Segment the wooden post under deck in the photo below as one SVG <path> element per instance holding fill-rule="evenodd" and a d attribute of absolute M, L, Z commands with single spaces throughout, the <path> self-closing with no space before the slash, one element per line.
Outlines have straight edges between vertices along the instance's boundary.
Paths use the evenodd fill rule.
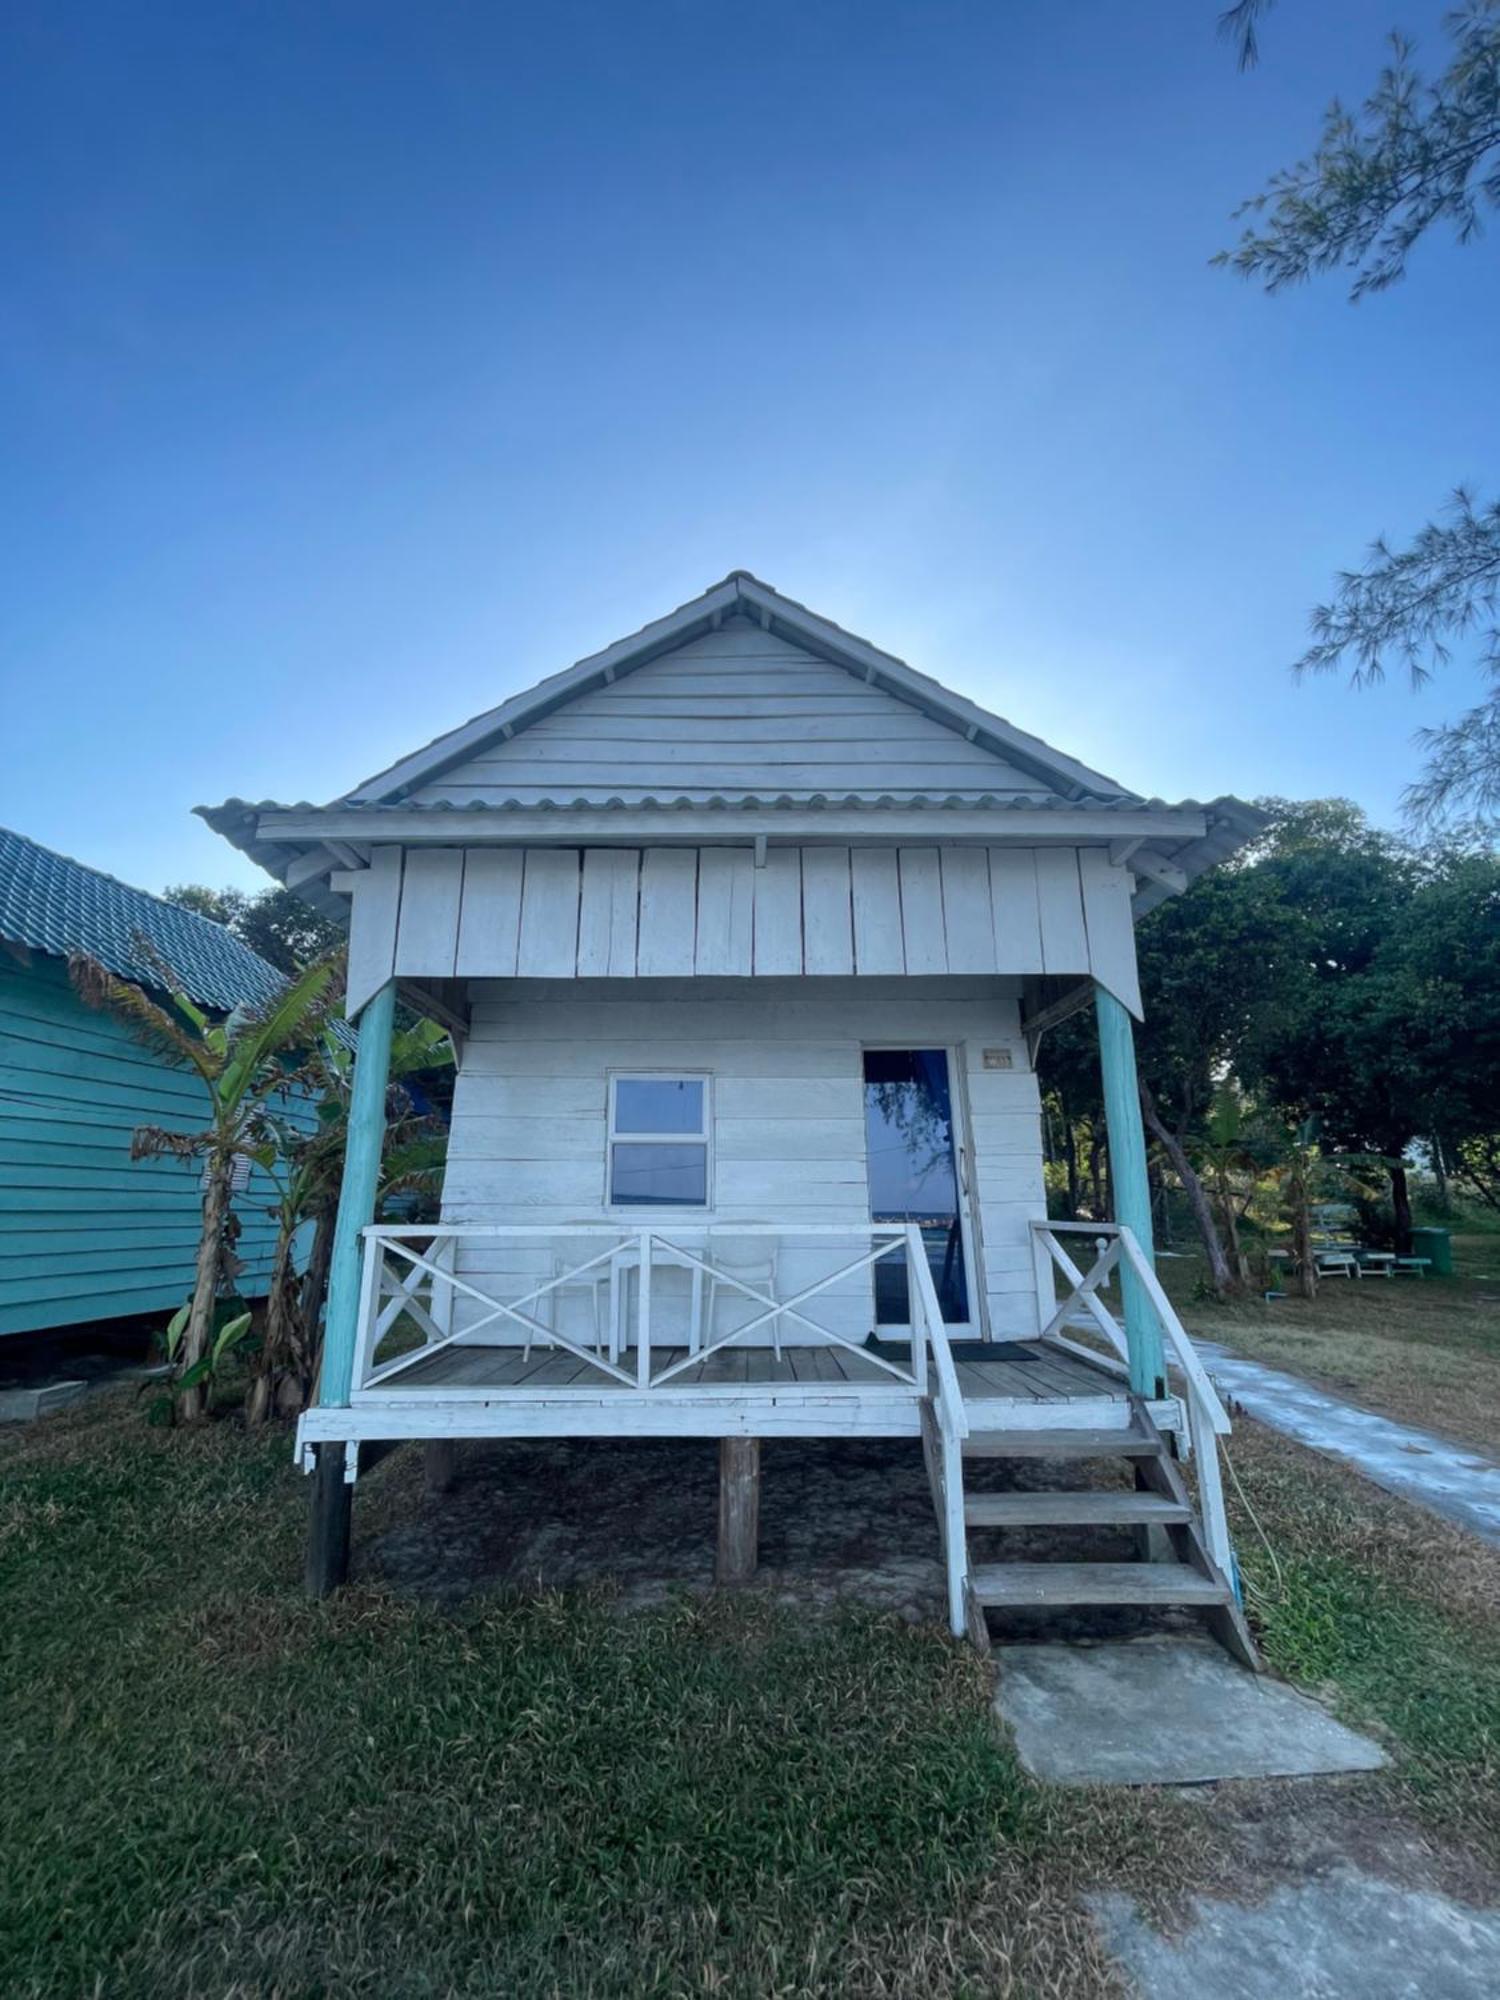
<path fill-rule="evenodd" d="M 312 1475 L 312 1505 L 305 1564 L 305 1588 L 315 1599 L 327 1596 L 347 1579 L 351 1524 L 350 1485 L 345 1478 L 346 1446 L 335 1441 L 314 1445 L 315 1469 Z"/>
<path fill-rule="evenodd" d="M 429 1439 L 424 1448 L 424 1474 L 428 1493 L 435 1495 L 447 1494 L 455 1483 L 458 1447 L 456 1441 L 451 1439 Z"/>
<path fill-rule="evenodd" d="M 720 1472 L 716 1582 L 722 1586 L 748 1582 L 757 1568 L 760 1485 L 760 1440 L 756 1438 L 726 1437 L 720 1440 L 719 1462 Z"/>

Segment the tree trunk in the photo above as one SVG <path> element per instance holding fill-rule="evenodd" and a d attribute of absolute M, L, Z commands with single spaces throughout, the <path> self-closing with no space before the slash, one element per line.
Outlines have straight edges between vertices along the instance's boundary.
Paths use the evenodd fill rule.
<path fill-rule="evenodd" d="M 1159 1223 L 1158 1235 L 1160 1244 L 1166 1247 L 1174 1247 L 1174 1239 L 1167 1181 L 1158 1161 L 1153 1160 L 1151 1168 L 1153 1187 L 1153 1207 Z"/>
<path fill-rule="evenodd" d="M 1102 1165 L 1102 1142 L 1096 1128 L 1091 1131 L 1088 1155 L 1088 1170 L 1090 1186 L 1090 1203 L 1093 1220 L 1105 1220 L 1109 1213 L 1105 1196 Z"/>
<path fill-rule="evenodd" d="M 1071 1116 L 1065 1101 L 1060 1099 L 1062 1106 L 1063 1147 L 1067 1181 L 1069 1217 L 1076 1219 L 1079 1213 L 1080 1199 L 1080 1183 L 1076 1133 Z"/>
<path fill-rule="evenodd" d="M 1142 1079 L 1138 1085 L 1142 1109 L 1148 1127 L 1162 1146 L 1182 1185 L 1207 1255 L 1213 1289 L 1222 1298 L 1240 1288 L 1225 1254 L 1208 1196 L 1179 1139 L 1163 1122 L 1147 1083 Z"/>
<path fill-rule="evenodd" d="M 213 1321 L 222 1267 L 226 1221 L 229 1212 L 233 1154 L 223 1158 L 211 1153 L 202 1208 L 202 1220 L 191 1309 L 179 1356 L 179 1373 L 190 1369 L 207 1354 L 213 1334 Z M 208 1407 L 208 1384 L 201 1383 L 185 1391 L 177 1401 L 177 1414 L 184 1423 L 202 1422 Z"/>
<path fill-rule="evenodd" d="M 303 1346 L 299 1301 L 300 1283 L 294 1264 L 295 1227 L 283 1220 L 278 1235 L 265 1310 L 263 1345 L 246 1405 L 246 1422 L 253 1427 L 263 1423 L 279 1403 L 282 1384 L 289 1371 L 299 1368 Z"/>
<path fill-rule="evenodd" d="M 1242 1284 L 1249 1278 L 1248 1262 L 1242 1250 L 1233 1188 L 1226 1169 L 1221 1168 L 1216 1172 L 1217 1188 L 1231 1265 Z"/>
<path fill-rule="evenodd" d="M 1293 1178 L 1293 1249 L 1298 1266 L 1300 1289 L 1303 1297 L 1310 1301 L 1316 1298 L 1318 1291 L 1317 1261 L 1312 1241 L 1311 1207 L 1305 1174 L 1299 1170 Z"/>
<path fill-rule="evenodd" d="M 1412 1239 L 1412 1213 L 1406 1168 L 1399 1162 L 1389 1168 L 1395 1227 L 1395 1245 L 1398 1256 L 1410 1256 Z"/>
<path fill-rule="evenodd" d="M 330 1206 L 317 1214 L 307 1265 L 303 1275 L 300 1316 L 304 1344 L 301 1359 L 301 1394 L 298 1408 L 306 1407 L 314 1396 L 321 1364 L 322 1344 L 322 1319 L 331 1265 L 337 1206 Z"/>
<path fill-rule="evenodd" d="M 1451 1196 L 1446 1158 L 1441 1138 L 1434 1134 L 1429 1143 L 1439 1205 L 1445 1214 L 1451 1209 Z"/>

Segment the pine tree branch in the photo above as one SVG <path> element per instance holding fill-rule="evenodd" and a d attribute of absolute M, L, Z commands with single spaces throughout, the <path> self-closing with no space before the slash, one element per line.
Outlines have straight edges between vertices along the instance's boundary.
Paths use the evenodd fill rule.
<path fill-rule="evenodd" d="M 1452 640 L 1477 632 L 1483 633 L 1483 654 L 1489 664 L 1500 671 L 1500 501 L 1479 508 L 1470 494 L 1461 490 L 1453 497 L 1449 519 L 1425 524 L 1406 549 L 1394 550 L 1383 540 L 1376 542 L 1365 569 L 1342 573 L 1335 600 L 1314 609 L 1310 621 L 1315 643 L 1294 663 L 1295 673 L 1323 673 L 1347 666 L 1354 686 L 1382 681 L 1390 664 L 1400 665 L 1417 685 L 1450 659 Z"/>
<path fill-rule="evenodd" d="M 1238 244 L 1212 261 L 1277 291 L 1322 270 L 1353 269 L 1352 299 L 1386 288 L 1403 276 L 1410 251 L 1432 224 L 1445 219 L 1464 243 L 1478 234 L 1483 210 L 1500 205 L 1500 0 L 1472 0 L 1444 23 L 1454 48 L 1448 66 L 1433 84 L 1425 83 L 1411 65 L 1412 46 L 1398 35 L 1392 38 L 1393 58 L 1357 115 L 1335 101 L 1325 115 L 1321 137 L 1313 154 L 1273 177 L 1267 188 L 1236 211 L 1265 218 L 1263 227 L 1247 227 Z M 1221 18 L 1221 30 L 1238 39 L 1242 67 L 1255 60 L 1255 18 L 1262 9 L 1250 1 Z"/>

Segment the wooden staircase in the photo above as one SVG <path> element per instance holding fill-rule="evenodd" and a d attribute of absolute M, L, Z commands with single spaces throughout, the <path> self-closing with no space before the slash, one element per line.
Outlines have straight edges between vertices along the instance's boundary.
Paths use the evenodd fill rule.
<path fill-rule="evenodd" d="M 966 1623 L 971 1640 L 986 1651 L 989 1645 L 988 1613 L 1087 1606 L 1160 1608 L 1185 1607 L 1201 1613 L 1210 1632 L 1245 1666 L 1258 1670 L 1258 1656 L 1230 1580 L 1211 1558 L 1172 1447 L 1140 1399 L 1131 1398 L 1127 1420 L 1116 1429 L 971 1430 L 956 1462 L 962 1482 Z M 1134 1532 L 1139 1552 L 1135 1560 L 1013 1560 L 989 1555 L 975 1560 L 974 1539 L 1036 1528 Z M 1069 1465 L 1114 1460 L 1134 1476 L 1131 1487 L 1081 1485 L 1039 1490 L 971 1490 L 969 1472 L 983 1463 L 1039 1459 Z M 924 1443 L 940 1524 L 956 1520 L 958 1513 L 944 1489 L 944 1455 L 931 1406 L 924 1413 Z M 1170 1560 L 1150 1560 L 1150 1544 L 1170 1551 Z M 982 1421 L 982 1405 L 970 1405 L 976 1420 Z M 947 1459 L 951 1478 L 956 1459 Z"/>

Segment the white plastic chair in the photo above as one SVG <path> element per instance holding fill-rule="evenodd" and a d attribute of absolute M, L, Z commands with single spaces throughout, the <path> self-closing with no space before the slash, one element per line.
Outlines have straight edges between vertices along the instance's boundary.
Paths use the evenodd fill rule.
<path fill-rule="evenodd" d="M 609 1267 L 597 1265 L 570 1278 L 564 1276 L 575 1268 L 579 1258 L 554 1253 L 549 1277 L 565 1281 L 553 1285 L 532 1308 L 532 1317 L 541 1321 L 554 1333 L 558 1331 L 561 1305 L 566 1293 L 583 1291 L 589 1302 L 595 1352 L 603 1356 L 609 1339 Z M 535 1337 L 528 1327 L 522 1360 L 528 1362 Z"/>
<path fill-rule="evenodd" d="M 720 1302 L 739 1306 L 737 1323 L 743 1325 L 762 1316 L 768 1308 L 724 1280 L 731 1278 L 765 1297 L 776 1300 L 777 1250 L 775 1238 L 746 1242 L 742 1248 L 724 1251 L 715 1243 L 704 1260 L 713 1268 L 705 1280 L 703 1323 L 706 1344 L 712 1344 L 717 1336 L 716 1315 Z M 782 1321 L 780 1315 L 768 1322 L 774 1354 L 780 1358 Z"/>

